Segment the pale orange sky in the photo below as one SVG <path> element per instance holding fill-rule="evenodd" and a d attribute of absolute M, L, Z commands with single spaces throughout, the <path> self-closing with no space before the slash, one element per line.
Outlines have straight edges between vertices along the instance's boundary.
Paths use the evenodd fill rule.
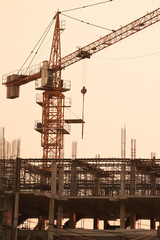
<path fill-rule="evenodd" d="M 144 157 L 149 158 L 153 151 L 159 159 L 160 155 L 160 79 L 159 68 L 160 56 L 160 23 L 157 23 L 144 30 L 96 54 L 85 63 L 85 75 L 87 92 L 85 98 L 85 125 L 84 140 L 81 139 L 81 126 L 71 126 L 72 131 L 70 136 L 65 136 L 65 157 L 70 157 L 72 141 L 78 141 L 78 157 L 95 157 L 95 154 L 99 154 L 103 157 L 120 157 L 120 137 L 121 129 L 126 123 L 127 133 L 127 157 L 130 157 L 130 139 L 134 137 L 137 141 L 137 157 Z M 1 55 L 0 60 L 0 76 L 20 68 L 35 45 L 57 10 L 64 10 L 99 2 L 95 0 L 67 0 L 52 1 L 48 0 L 44 1 L 40 0 L 17 0 L 11 1 L 7 0 L 1 3 L 0 14 L 1 43 L 0 48 Z M 41 107 L 35 103 L 37 93 L 34 82 L 21 86 L 20 93 L 20 97 L 14 100 L 6 99 L 6 90 L 4 86 L 0 85 L 0 127 L 5 127 L 5 134 L 8 141 L 21 137 L 21 157 L 42 157 L 42 149 L 40 146 L 40 134 L 34 130 L 34 120 L 41 120 Z M 134 20 L 144 15 L 148 12 L 160 7 L 159 0 L 114 0 L 103 5 L 65 13 L 69 15 L 94 24 L 113 29 L 118 29 L 121 25 L 125 25 Z M 105 30 L 92 27 L 72 20 L 63 16 L 60 16 L 62 20 L 66 20 L 66 29 L 62 35 L 62 57 L 76 50 L 76 46 L 83 46 L 111 32 Z M 66 80 L 71 80 L 71 91 L 65 95 L 72 98 L 72 111 L 81 118 L 82 100 L 81 90 L 83 79 L 83 62 L 80 62 L 66 68 L 62 73 L 62 78 Z M 48 60 L 49 58 L 53 28 L 47 40 L 42 47 L 40 53 L 33 64 L 39 63 L 44 60 Z"/>

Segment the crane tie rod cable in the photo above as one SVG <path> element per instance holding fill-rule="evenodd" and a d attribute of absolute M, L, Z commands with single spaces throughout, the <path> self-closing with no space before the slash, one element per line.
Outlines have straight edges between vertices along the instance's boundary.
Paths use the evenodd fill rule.
<path fill-rule="evenodd" d="M 142 55 L 133 56 L 127 57 L 121 57 L 107 58 L 103 57 L 105 58 L 101 57 L 92 57 L 96 59 L 107 60 L 129 60 L 143 58 L 152 56 L 160 54 L 160 51 L 158 51 L 156 52 L 150 53 Z"/>
<path fill-rule="evenodd" d="M 114 0 L 108 0 L 101 2 L 88 5 L 87 5 L 80 7 L 70 9 L 61 11 L 62 12 L 66 12 L 70 11 L 77 10 L 84 8 L 90 7 L 102 4 L 113 1 Z"/>
<path fill-rule="evenodd" d="M 64 16 L 72 19 L 78 21 L 82 23 L 86 23 L 85 24 L 93 26 L 99 28 L 106 30 L 108 30 L 114 32 L 115 32 L 115 30 L 104 27 L 101 27 L 101 26 L 90 23 L 76 18 L 62 13 L 60 11 L 61 15 L 63 15 Z"/>
<path fill-rule="evenodd" d="M 38 41 L 29 55 L 23 64 L 18 73 L 19 75 L 19 73 L 23 68 L 24 66 L 31 56 L 40 42 L 42 39 L 42 41 L 38 49 L 35 54 L 36 55 L 43 42 L 51 27 L 56 17 L 56 14 L 52 19 L 51 21 L 47 27 Z M 33 61 L 34 57 L 31 61 L 32 62 L 28 65 L 30 66 Z M 29 68 L 28 66 L 27 70 Z"/>
<path fill-rule="evenodd" d="M 39 46 L 32 59 L 30 63 L 29 64 L 28 68 L 26 69 L 26 73 L 27 71 L 31 65 L 38 52 L 44 41 L 47 35 L 50 30 L 51 26 L 52 26 L 53 22 L 52 23 L 48 29 L 47 30 Z"/>

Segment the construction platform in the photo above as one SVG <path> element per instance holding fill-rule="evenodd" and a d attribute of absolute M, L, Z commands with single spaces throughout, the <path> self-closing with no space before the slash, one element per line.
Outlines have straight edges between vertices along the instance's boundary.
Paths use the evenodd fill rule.
<path fill-rule="evenodd" d="M 99 240 L 104 239 L 122 240 L 123 239 L 158 239 L 159 232 L 155 231 L 157 222 L 160 222 L 160 159 L 119 159 L 115 158 L 77 159 L 51 159 L 47 160 L 43 159 L 23 159 L 17 158 L 16 160 L 12 159 L 0 159 L 0 235 L 2 240 L 19 239 L 95 239 Z M 76 228 L 77 222 L 82 219 L 93 219 L 93 229 L 80 229 Z M 150 230 L 136 229 L 136 221 L 145 219 L 150 221 Z M 33 226 L 29 229 L 24 227 L 24 222 L 28 219 L 37 219 L 37 224 Z M 104 230 L 99 230 L 99 220 L 103 221 Z M 113 226 L 110 221 L 115 221 L 119 218 L 119 224 Z"/>

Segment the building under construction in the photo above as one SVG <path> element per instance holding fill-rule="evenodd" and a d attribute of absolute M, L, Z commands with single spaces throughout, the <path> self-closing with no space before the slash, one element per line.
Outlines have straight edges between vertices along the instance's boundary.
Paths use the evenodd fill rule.
<path fill-rule="evenodd" d="M 2 159 L 0 161 L 0 235 L 2 240 L 17 239 L 101 239 L 158 239 L 159 232 L 155 231 L 156 223 L 160 221 L 160 159 L 117 159 L 111 158 L 77 159 L 54 159 L 49 161 L 44 159 Z M 150 230 L 136 230 L 136 221 L 144 219 L 150 220 Z M 83 227 L 77 229 L 76 226 L 81 219 L 93 219 L 93 225 L 92 229 L 88 230 Z M 37 223 L 33 226 L 29 227 L 23 224 L 28 219 L 37 219 Z M 103 226 L 104 230 L 99 230 L 99 220 L 103 221 Z M 111 222 L 119 219 L 119 224 L 111 224 Z"/>
<path fill-rule="evenodd" d="M 70 159 L 62 159 L 62 153 L 64 148 L 63 135 L 70 133 L 67 123 L 77 123 L 76 119 L 65 119 L 64 109 L 71 106 L 65 100 L 64 93 L 70 90 L 70 84 L 61 79 L 61 70 L 85 58 L 89 58 L 94 54 L 142 30 L 160 21 L 160 7 L 138 19 L 110 33 L 62 58 L 61 57 L 61 49 L 60 34 L 63 29 L 60 25 L 59 18 L 61 12 L 57 12 L 53 19 L 55 26 L 49 61 L 43 61 L 43 64 L 35 68 L 22 69 L 3 76 L 3 83 L 7 88 L 7 98 L 13 99 L 19 97 L 19 90 L 20 86 L 35 80 L 36 82 L 40 80 L 40 85 L 35 88 L 44 91 L 42 101 L 37 101 L 42 107 L 42 122 L 37 122 L 36 128 L 41 134 L 41 144 L 43 148 L 43 159 L 21 159 L 18 153 L 16 159 L 5 157 L 5 149 L 3 145 L 0 161 L 0 239 L 5 240 L 35 240 L 86 239 L 98 240 L 149 239 L 160 239 L 160 234 L 159 229 L 155 231 L 156 223 L 160 221 L 160 159 L 156 159 L 154 155 L 151 159 L 137 159 L 135 155 L 135 141 L 132 141 L 132 152 L 131 159 L 127 159 L 125 155 L 125 128 L 122 132 L 122 150 L 121 159 L 110 158 L 78 159 L 75 155 Z M 150 221 L 150 230 L 142 230 L 136 229 L 136 222 L 144 219 Z M 84 226 L 78 227 L 78 222 L 83 219 L 92 219 L 93 225 L 91 230 L 84 229 Z M 26 225 L 26 221 L 31 221 L 36 218 L 36 224 Z M 99 228 L 99 221 L 103 222 L 103 230 Z M 82 91 L 83 97 L 87 90 L 83 87 Z M 79 121 L 82 125 L 83 131 L 83 117 Z"/>

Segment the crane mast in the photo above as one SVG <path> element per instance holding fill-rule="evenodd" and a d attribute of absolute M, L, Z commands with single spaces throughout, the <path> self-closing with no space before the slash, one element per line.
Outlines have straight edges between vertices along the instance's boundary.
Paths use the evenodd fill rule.
<path fill-rule="evenodd" d="M 63 134 L 69 134 L 69 125 L 66 129 L 64 115 L 64 109 L 66 106 L 65 101 L 65 97 L 63 92 L 70 90 L 70 83 L 64 82 L 61 78 L 61 70 L 85 58 L 90 58 L 93 54 L 102 50 L 134 34 L 152 25 L 160 20 L 160 8 L 155 10 L 132 22 L 93 42 L 62 58 L 61 57 L 61 49 L 60 34 L 61 30 L 59 20 L 59 16 L 60 12 L 57 12 L 56 16 L 56 20 L 49 62 L 48 61 L 44 61 L 42 66 L 37 69 L 34 73 L 30 74 L 31 73 L 25 74 L 21 73 L 7 74 L 3 76 L 3 83 L 7 88 L 7 98 L 14 98 L 19 97 L 19 87 L 24 84 L 41 78 L 41 86 L 36 89 L 44 90 L 43 94 L 42 111 L 42 122 L 39 130 L 41 133 L 41 144 L 43 148 L 43 159 L 57 158 L 61 158 L 61 154 L 63 147 Z"/>
<path fill-rule="evenodd" d="M 61 52 L 60 33 L 61 29 L 60 28 L 59 16 L 59 12 L 57 12 L 56 17 L 56 21 L 51 50 L 49 62 L 45 64 L 43 69 L 42 69 L 44 76 L 43 76 L 45 83 L 46 90 L 43 93 L 42 116 L 41 144 L 43 147 L 43 158 L 46 159 L 54 158 L 59 159 L 61 158 L 61 151 L 63 148 L 63 136 L 65 132 L 64 125 L 64 107 L 65 97 L 62 92 L 64 91 L 62 82 L 61 77 Z"/>

